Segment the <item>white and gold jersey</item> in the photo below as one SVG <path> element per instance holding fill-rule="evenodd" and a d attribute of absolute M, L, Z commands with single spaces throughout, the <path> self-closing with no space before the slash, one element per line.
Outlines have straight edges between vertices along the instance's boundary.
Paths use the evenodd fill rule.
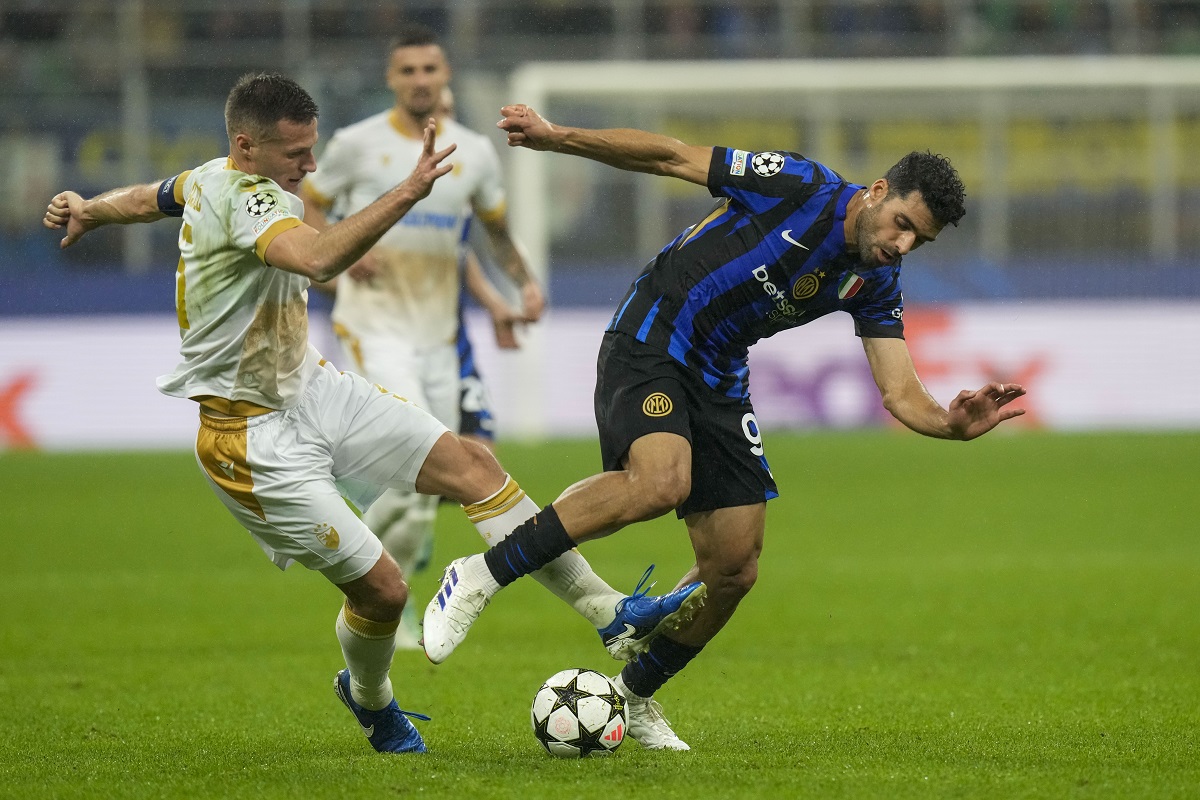
<path fill-rule="evenodd" d="M 505 202 L 500 165 L 495 149 L 486 138 L 447 118 L 438 127 L 435 144 L 438 150 L 457 143 L 457 149 L 449 158 L 453 171 L 435 182 L 429 196 L 421 200 L 382 237 L 373 251 L 381 273 L 369 282 L 340 280 L 333 312 L 334 322 L 362 337 L 378 334 L 399 337 L 417 348 L 454 342 L 457 331 L 459 294 L 458 255 L 465 224 L 473 210 L 484 218 L 504 215 Z M 308 188 L 318 197 L 345 215 L 353 214 L 408 177 L 420 157 L 423 141 L 402 134 L 391 110 L 336 131 L 318 162 L 318 170 L 306 178 Z"/>
<path fill-rule="evenodd" d="M 158 378 L 158 390 L 172 396 L 215 399 L 217 408 L 236 413 L 238 408 L 285 409 L 296 405 L 306 380 L 321 358 L 307 341 L 307 278 L 265 265 L 265 249 L 278 234 L 302 224 L 303 202 L 269 179 L 240 172 L 230 159 L 221 157 L 178 177 L 174 185 L 175 200 L 184 206 L 179 241 L 176 302 L 181 338 L 182 361 L 171 374 Z"/>

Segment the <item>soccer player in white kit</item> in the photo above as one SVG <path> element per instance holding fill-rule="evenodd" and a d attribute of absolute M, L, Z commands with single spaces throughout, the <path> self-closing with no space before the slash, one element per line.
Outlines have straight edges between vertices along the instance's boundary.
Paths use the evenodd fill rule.
<path fill-rule="evenodd" d="M 394 560 L 342 497 L 365 509 L 387 487 L 447 496 L 460 502 L 487 541 L 499 541 L 537 508 L 483 446 L 463 441 L 425 411 L 354 374 L 336 371 L 307 341 L 307 288 L 311 280 L 328 281 L 352 264 L 448 172 L 453 146 L 435 152 L 433 120 L 424 131 L 420 158 L 409 174 L 362 210 L 322 232 L 304 224 L 297 186 L 316 166 L 317 106 L 295 82 L 276 74 L 248 74 L 232 88 L 224 109 L 231 153 L 163 182 L 123 187 L 88 200 L 71 191 L 53 197 L 43 221 L 47 227 L 67 230 L 61 246 L 69 246 L 95 227 L 181 217 L 176 299 L 183 361 L 158 381 L 161 392 L 197 401 L 201 412 L 195 457 L 216 495 L 280 569 L 295 561 L 324 575 L 346 595 L 334 627 L 347 667 L 335 676 L 334 689 L 378 752 L 425 752 L 424 740 L 395 701 L 389 674 L 399 619 L 407 598 L 407 586 Z M 575 573 L 591 569 L 576 551 L 546 574 L 560 596 L 575 604 L 600 600 L 573 594 Z M 630 603 L 614 591 L 608 616 L 616 622 L 647 601 L 679 616 L 661 597 Z"/>
<path fill-rule="evenodd" d="M 411 169 L 421 153 L 421 129 L 430 117 L 438 120 L 437 147 L 455 143 L 451 172 L 374 246 L 368 255 L 337 282 L 332 322 L 349 368 L 418 404 L 453 431 L 460 430 L 461 375 L 457 341 L 461 284 L 459 270 L 464 226 L 474 214 L 482 224 L 497 259 L 521 291 L 524 319 L 537 321 L 545 300 L 508 233 L 500 162 L 492 142 L 455 121 L 444 95 L 452 72 L 432 30 L 412 24 L 389 43 L 386 80 L 396 99 L 393 108 L 336 131 L 322 154 L 321 168 L 301 185 L 307 221 L 319 229 L 327 223 L 327 212 L 346 215 L 364 208 Z M 437 497 L 392 490 L 375 502 L 363 517 L 407 576 L 413 573 L 431 544 L 438 503 Z M 397 638 L 400 649 L 420 648 L 416 604 L 407 608 Z"/>

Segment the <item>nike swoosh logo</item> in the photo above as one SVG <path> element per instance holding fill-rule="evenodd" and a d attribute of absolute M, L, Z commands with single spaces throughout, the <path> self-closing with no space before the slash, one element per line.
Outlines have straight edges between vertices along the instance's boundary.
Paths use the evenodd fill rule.
<path fill-rule="evenodd" d="M 633 626 L 628 623 L 623 623 L 625 630 L 623 633 L 618 635 L 615 639 L 629 638 L 637 633 L 637 628 Z"/>
<path fill-rule="evenodd" d="M 372 736 L 374 732 L 374 725 L 372 724 L 371 726 L 367 727 L 360 726 L 363 732 L 368 738 Z"/>
<path fill-rule="evenodd" d="M 792 228 L 787 230 L 783 231 L 781 235 L 783 239 L 791 244 L 806 250 L 811 250 L 808 247 L 793 239 L 790 235 Z"/>

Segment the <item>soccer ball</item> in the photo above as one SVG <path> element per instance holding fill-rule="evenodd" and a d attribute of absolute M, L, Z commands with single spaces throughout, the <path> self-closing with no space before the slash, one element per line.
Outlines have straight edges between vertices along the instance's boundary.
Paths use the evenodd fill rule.
<path fill-rule="evenodd" d="M 549 754 L 565 758 L 580 758 L 596 755 L 607 755 L 615 750 L 623 740 L 628 723 L 625 700 L 608 677 L 589 669 L 568 669 L 557 673 L 546 680 L 534 697 L 531 714 L 534 735 Z"/>

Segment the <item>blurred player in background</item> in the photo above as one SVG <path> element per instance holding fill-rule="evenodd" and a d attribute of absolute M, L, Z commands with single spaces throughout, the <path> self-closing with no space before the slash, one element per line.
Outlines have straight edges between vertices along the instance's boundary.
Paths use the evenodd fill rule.
<path fill-rule="evenodd" d="M 464 317 L 463 297 L 460 291 L 458 310 L 458 327 L 456 342 L 460 376 L 459 434 L 476 441 L 494 451 L 495 447 L 494 419 L 489 394 L 478 370 Z M 520 346 L 516 334 L 517 327 L 537 320 L 513 307 L 488 277 L 481 263 L 469 245 L 470 219 L 464 226 L 460 259 L 462 286 L 491 317 L 496 343 L 500 349 L 516 349 Z M 441 92 L 438 111 L 443 118 L 455 118 L 456 107 L 452 90 L 447 85 Z"/>
<path fill-rule="evenodd" d="M 580 481 L 489 552 L 452 562 L 441 591 L 450 601 L 425 610 L 425 645 L 434 662 L 446 658 L 495 592 L 559 553 L 674 509 L 688 528 L 697 562 L 684 581 L 703 580 L 710 600 L 689 625 L 657 639 L 616 678 L 629 703 L 629 734 L 645 746 L 687 750 L 651 697 L 716 635 L 754 584 L 765 533 L 766 501 L 778 495 L 749 398 L 748 347 L 758 340 L 839 310 L 851 313 L 886 409 L 909 429 L 934 438 L 972 440 L 1023 411 L 1005 407 L 1025 393 L 1021 385 L 992 383 L 976 391 L 963 391 L 944 410 L 919 381 L 903 338 L 902 257 L 963 217 L 965 192 L 948 160 L 928 153 L 910 153 L 870 186 L 853 185 L 827 167 L 792 153 L 691 146 L 669 137 L 629 129 L 597 131 L 551 125 L 526 105 L 501 109 L 509 145 L 587 157 L 626 170 L 676 177 L 708 188 L 720 202 L 711 213 L 664 248 L 635 281 L 607 328 L 599 356 L 595 402 L 605 473 Z"/>
<path fill-rule="evenodd" d="M 47 228 L 67 230 L 60 246 L 71 246 L 92 228 L 181 217 L 176 299 L 183 361 L 157 382 L 160 392 L 197 401 L 201 413 L 195 456 L 214 493 L 281 570 L 295 561 L 322 574 L 346 595 L 334 627 L 347 667 L 336 675 L 333 688 L 378 752 L 424 752 L 424 740 L 395 700 L 390 675 L 396 632 L 409 591 L 397 563 L 344 500 L 365 509 L 388 488 L 448 496 L 460 502 L 485 540 L 501 538 L 536 507 L 483 446 L 460 439 L 426 411 L 352 373 L 336 371 L 308 341 L 307 292 L 310 281 L 327 282 L 353 264 L 449 172 L 454 145 L 434 151 L 435 121 L 428 120 L 414 165 L 373 201 L 338 223 L 319 231 L 303 222 L 299 185 L 316 167 L 317 105 L 299 85 L 278 74 L 247 74 L 234 85 L 224 106 L 230 153 L 165 181 L 116 189 L 89 200 L 69 190 L 53 197 L 43 220 Z M 631 602 L 606 587 L 608 611 L 594 616 L 612 623 L 632 611 L 654 611 L 656 624 L 675 611 L 660 597 Z M 574 576 L 591 570 L 575 551 L 547 571 L 569 596 Z"/>
<path fill-rule="evenodd" d="M 385 80 L 396 97 L 393 108 L 335 132 L 323 153 L 321 168 L 302 184 L 307 221 L 319 229 L 326 224 L 326 212 L 352 213 L 373 201 L 387 185 L 410 168 L 419 154 L 423 121 L 431 116 L 438 120 L 437 145 L 457 144 L 451 175 L 401 221 L 340 281 L 332 314 L 334 328 L 352 369 L 423 407 L 452 430 L 459 430 L 461 382 L 456 338 L 459 327 L 460 279 L 458 269 L 463 229 L 473 213 L 479 217 L 500 263 L 522 292 L 523 320 L 536 321 L 543 311 L 543 294 L 529 273 L 508 232 L 500 162 L 489 139 L 462 126 L 446 113 L 443 96 L 452 72 L 432 30 L 412 25 L 390 42 Z M 411 574 L 430 544 L 437 508 L 437 497 L 390 490 L 363 517 L 406 574 Z M 418 616 L 414 606 L 406 613 L 398 639 L 401 647 L 419 648 Z"/>
<path fill-rule="evenodd" d="M 340 277 L 319 287 L 335 293 L 334 328 L 347 360 L 357 372 L 419 404 L 448 426 L 494 450 L 493 417 L 463 320 L 463 285 L 491 316 L 500 348 L 517 348 L 515 326 L 536 320 L 544 306 L 538 284 L 530 278 L 507 232 L 496 155 L 489 141 L 453 123 L 455 107 L 444 56 L 429 30 L 414 27 L 393 41 L 388 69 L 389 81 L 398 95 L 395 109 L 337 133 L 322 157 L 322 168 L 302 185 L 307 221 L 320 229 L 364 201 L 373 189 L 357 193 L 363 182 L 382 180 L 369 174 L 372 157 L 384 158 L 399 171 L 415 156 L 410 131 L 426 108 L 425 89 L 439 98 L 430 115 L 439 122 L 439 143 L 466 138 L 473 147 L 462 160 L 457 157 L 449 183 L 416 209 L 434 222 L 403 225 Z M 392 490 L 379 499 L 363 517 L 409 577 L 428 565 L 438 498 Z M 478 195 L 498 203 L 488 235 L 515 259 L 512 269 L 523 277 L 525 311 L 514 309 L 488 277 L 466 241 Z M 408 605 L 397 635 L 397 649 L 421 649 L 417 604 Z M 429 285 L 452 292 L 453 310 L 419 295 Z M 453 263 L 456 273 L 450 285 L 417 271 L 446 272 Z M 376 121 L 385 116 L 388 132 L 380 137 Z M 341 187 L 332 199 L 316 187 Z M 450 231 L 450 221 L 460 222 L 459 231 Z M 429 252 L 412 253 L 404 248 L 426 248 Z M 433 341 L 450 330 L 446 341 Z"/>

